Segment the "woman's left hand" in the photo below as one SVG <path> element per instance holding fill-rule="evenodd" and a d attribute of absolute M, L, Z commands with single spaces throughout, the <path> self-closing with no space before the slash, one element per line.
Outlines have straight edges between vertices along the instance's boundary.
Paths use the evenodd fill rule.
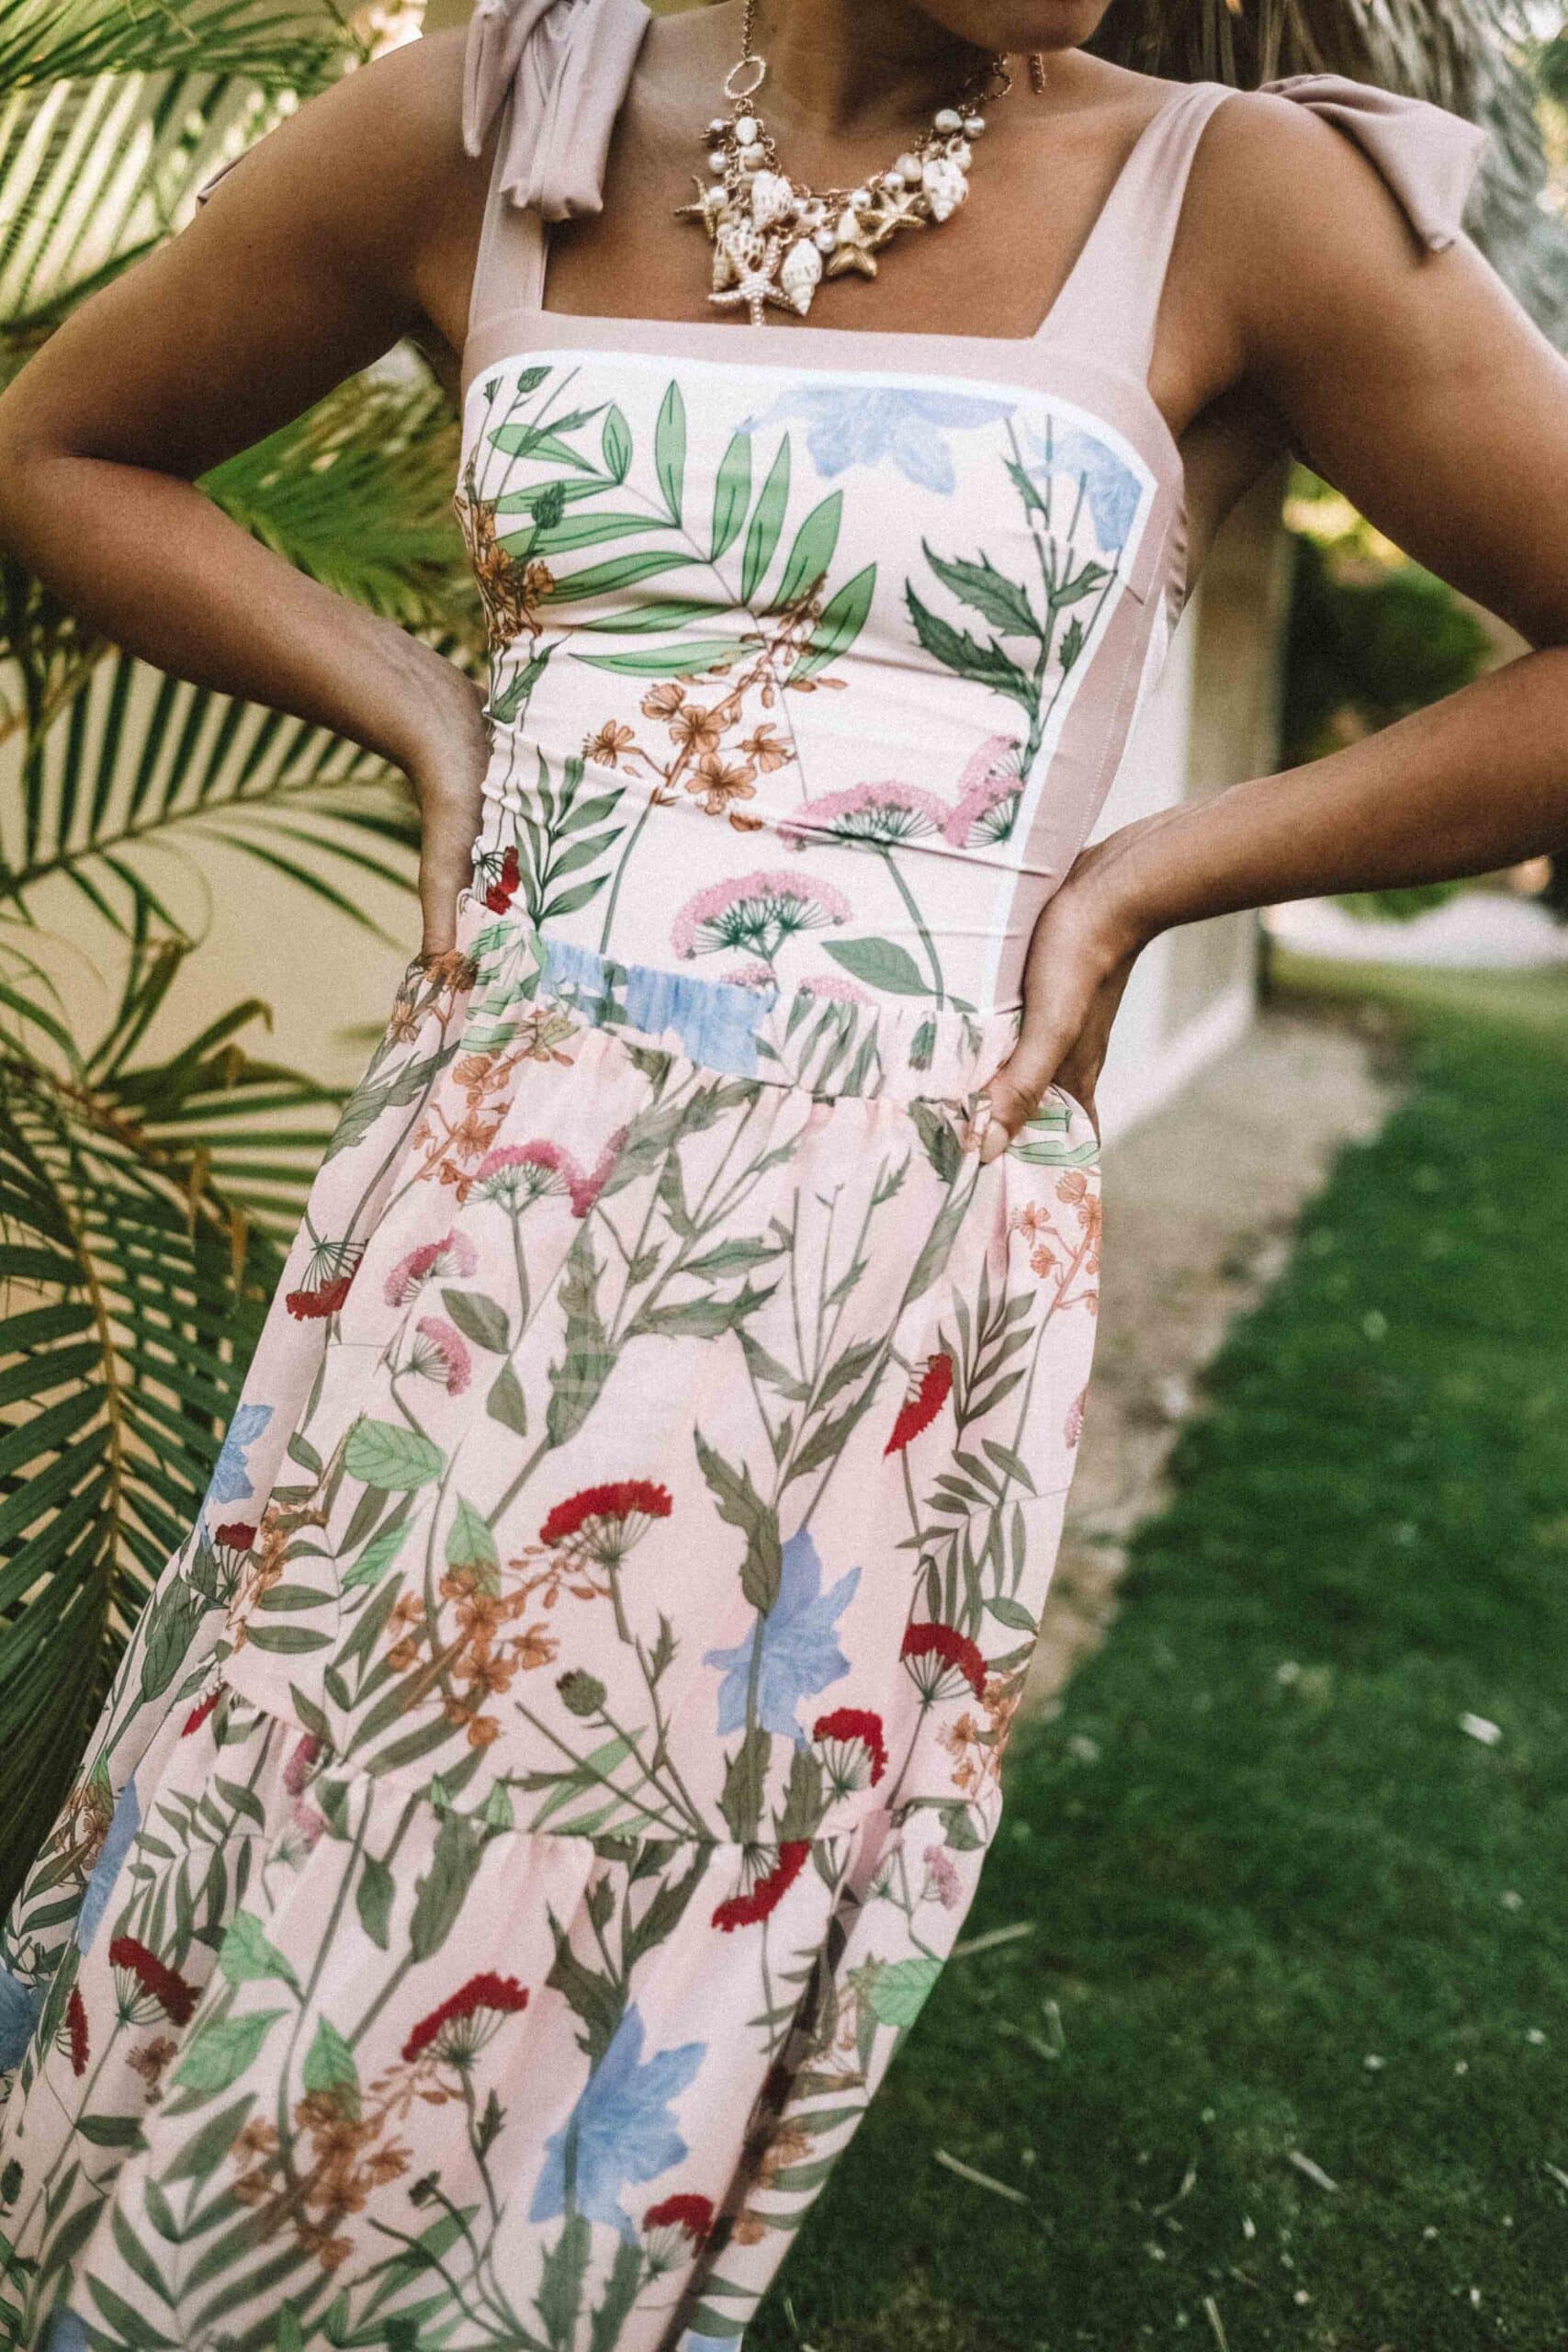
<path fill-rule="evenodd" d="M 1051 1084 L 1059 1084 L 1083 1106 L 1099 1134 L 1095 1095 L 1111 1031 L 1136 956 L 1146 942 L 1102 879 L 1103 859 L 1093 849 L 1083 852 L 1036 922 L 1025 962 L 1022 1023 L 1017 1046 L 982 1090 L 981 1102 L 990 1112 L 976 1120 L 970 1135 L 983 1164 L 998 1159 L 1035 1112 Z"/>

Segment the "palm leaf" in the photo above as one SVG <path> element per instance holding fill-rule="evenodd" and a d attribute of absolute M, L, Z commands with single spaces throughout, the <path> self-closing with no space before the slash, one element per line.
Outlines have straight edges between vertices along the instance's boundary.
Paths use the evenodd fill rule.
<path fill-rule="evenodd" d="M 167 70 L 245 77 L 264 89 L 305 93 L 330 77 L 357 48 L 344 24 L 316 0 L 0 0 L 0 95 L 107 74 L 125 75 Z"/>
<path fill-rule="evenodd" d="M 52 1015 L 12 978 L 0 1055 L 0 1721 L 5 1725 L 0 1804 L 18 1861 L 29 1854 L 53 1818 L 126 1634 L 164 1564 L 193 1524 L 283 1257 L 269 1224 L 296 1215 L 302 1174 L 320 1155 L 337 1102 L 306 1079 L 247 1058 L 236 1036 L 256 1008 L 239 1008 L 170 1061 L 139 1066 L 134 1048 L 166 988 L 174 948 L 144 939 L 109 1035 L 87 1057 L 28 1052 L 27 1035 L 48 1035 Z M 218 1182 L 225 1153 L 206 1141 L 223 1105 L 243 1107 L 247 1140 L 231 1153 L 233 1191 Z"/>

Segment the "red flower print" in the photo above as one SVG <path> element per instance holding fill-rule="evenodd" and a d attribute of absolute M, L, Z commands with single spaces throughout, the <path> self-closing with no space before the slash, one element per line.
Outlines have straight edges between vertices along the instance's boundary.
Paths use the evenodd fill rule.
<path fill-rule="evenodd" d="M 874 1712 L 842 1707 L 818 1718 L 813 1727 L 812 1738 L 823 1744 L 829 1777 L 836 1798 L 876 1784 L 886 1770 L 887 1755 L 881 1717 Z"/>
<path fill-rule="evenodd" d="M 976 1644 L 953 1627 L 937 1622 L 909 1624 L 904 1635 L 900 1654 L 925 1702 L 952 1696 L 964 1681 L 976 1696 L 983 1696 L 987 1672 L 985 1661 Z"/>
<path fill-rule="evenodd" d="M 527 2007 L 529 1993 L 513 1978 L 485 1972 L 475 1975 L 415 2027 L 403 2046 L 402 2056 L 410 2064 L 426 2054 L 463 2069 L 497 2030 L 503 2016 L 521 2013 Z"/>
<path fill-rule="evenodd" d="M 902 1451 L 936 1419 L 953 1389 L 953 1362 L 947 1352 L 936 1352 L 927 1362 L 902 1405 L 885 1451 L 886 1456 Z"/>
<path fill-rule="evenodd" d="M 190 1713 L 182 1727 L 181 1736 L 190 1736 L 199 1729 L 217 1705 L 221 1692 L 221 1685 L 209 1692 Z"/>
<path fill-rule="evenodd" d="M 417 1321 L 408 1368 L 443 1386 L 450 1396 L 461 1395 L 470 1383 L 473 1363 L 468 1345 L 453 1324 L 442 1317 L 425 1317 Z"/>
<path fill-rule="evenodd" d="M 283 1774 L 283 1783 L 288 1794 L 297 1798 L 301 1795 L 310 1778 L 312 1770 L 323 1744 L 319 1736 L 307 1734 L 298 1742 L 286 1763 Z"/>
<path fill-rule="evenodd" d="M 240 1553 L 249 1553 L 254 1546 L 257 1531 L 254 1525 L 241 1522 L 230 1522 L 220 1526 L 213 1531 L 214 1544 Z"/>
<path fill-rule="evenodd" d="M 702 2246 L 711 2231 L 714 2215 L 711 2200 L 698 2194 L 675 2194 L 649 2206 L 643 2218 L 646 2256 L 654 2275 L 683 2265 Z"/>
<path fill-rule="evenodd" d="M 671 1496 L 664 1486 L 644 1479 L 628 1479 L 591 1487 L 554 1506 L 540 1529 L 540 1542 L 547 1548 L 567 1554 L 570 1566 L 594 1565 L 605 1569 L 616 1567 L 654 1521 L 670 1518 L 672 1509 Z"/>
<path fill-rule="evenodd" d="M 65 2028 L 67 2046 L 73 2072 L 78 2078 L 85 2072 L 89 2057 L 88 2026 L 85 2007 L 79 1986 L 73 1985 L 67 2003 Z"/>
<path fill-rule="evenodd" d="M 520 1145 L 504 1146 L 488 1152 L 476 1171 L 475 1181 L 490 1197 L 515 1212 L 539 1198 L 570 1196 L 573 1216 L 585 1218 L 596 1203 L 618 1157 L 626 1132 L 623 1127 L 611 1136 L 593 1169 L 586 1173 L 565 1148 L 547 1138 L 536 1138 Z"/>
<path fill-rule="evenodd" d="M 811 1849 L 807 1840 L 792 1840 L 780 1843 L 773 1868 L 756 1879 L 749 1893 L 723 1900 L 712 1914 L 712 1925 L 728 1933 L 740 1927 L 759 1923 L 773 1911 L 803 1869 Z"/>
<path fill-rule="evenodd" d="M 483 894 L 485 906 L 491 912 L 502 913 L 509 909 L 520 884 L 520 860 L 518 848 L 513 844 L 507 847 L 502 856 L 497 878 L 487 887 Z"/>
<path fill-rule="evenodd" d="M 111 1967 L 129 1975 L 141 1993 L 154 2003 L 173 2023 L 183 2026 L 188 2022 L 197 2002 L 197 1991 L 134 1937 L 121 1936 L 111 1940 L 108 1952 Z"/>
<path fill-rule="evenodd" d="M 299 1320 L 324 1319 L 338 1312 L 346 1301 L 362 1252 L 362 1245 L 345 1242 L 318 1244 L 310 1255 L 306 1285 L 286 1295 L 287 1312 Z"/>

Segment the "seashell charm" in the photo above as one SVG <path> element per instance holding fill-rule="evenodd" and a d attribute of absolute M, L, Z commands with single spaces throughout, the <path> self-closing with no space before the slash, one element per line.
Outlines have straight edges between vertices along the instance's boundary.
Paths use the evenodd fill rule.
<path fill-rule="evenodd" d="M 812 238 L 802 237 L 794 243 L 784 255 L 779 273 L 778 283 L 790 306 L 803 318 L 808 312 L 815 292 L 823 274 L 823 257 Z"/>
<path fill-rule="evenodd" d="M 763 170 L 757 172 L 751 183 L 750 196 L 752 221 L 759 230 L 765 230 L 788 217 L 795 209 L 795 196 L 790 181 L 783 175 Z"/>
<path fill-rule="evenodd" d="M 949 218 L 964 201 L 968 192 L 968 179 L 962 168 L 946 157 L 931 157 L 923 164 L 922 182 L 931 219 L 939 223 Z"/>

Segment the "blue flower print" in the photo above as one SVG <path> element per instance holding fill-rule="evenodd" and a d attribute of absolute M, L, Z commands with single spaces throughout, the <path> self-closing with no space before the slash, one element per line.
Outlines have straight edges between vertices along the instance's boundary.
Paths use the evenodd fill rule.
<path fill-rule="evenodd" d="M 649 1037 L 662 1038 L 672 1033 L 688 1057 L 709 1069 L 741 1077 L 756 1077 L 759 1067 L 758 1027 L 778 993 L 693 977 L 651 967 L 619 965 L 584 946 L 554 937 L 542 942 L 545 961 L 541 986 L 569 1003 L 593 1005 L 601 1001 L 612 1005 L 617 985 L 624 990 L 626 1020 Z"/>
<path fill-rule="evenodd" d="M 874 385 L 845 387 L 805 384 L 794 387 L 749 424 L 752 433 L 776 419 L 799 418 L 807 423 L 807 446 L 819 473 L 828 479 L 855 468 L 890 463 L 912 484 L 951 495 L 957 479 L 946 433 L 977 428 L 1010 415 L 1013 403 L 978 396 Z"/>
<path fill-rule="evenodd" d="M 207 1498 L 209 1503 L 228 1504 L 251 1498 L 255 1491 L 245 1464 L 245 1453 L 265 1430 L 274 1415 L 272 1407 L 254 1403 L 242 1403 L 235 1411 L 215 1464 Z"/>
<path fill-rule="evenodd" d="M 1125 544 L 1139 505 L 1141 486 L 1138 476 L 1108 445 L 1093 435 L 1077 427 L 1057 428 L 1053 423 L 1044 430 L 1034 424 L 1029 428 L 1037 460 L 1029 470 L 1048 481 L 1055 477 L 1083 485 L 1096 536 L 1102 551 L 1119 551 Z"/>
<path fill-rule="evenodd" d="M 19 2064 L 31 2040 L 42 2005 L 44 1987 L 31 1984 L 7 1972 L 0 1971 L 0 2070 L 9 2070 Z"/>
<path fill-rule="evenodd" d="M 140 1804 L 134 1781 L 128 1781 L 115 1806 L 105 1838 L 86 1883 L 76 1920 L 74 1935 L 79 1951 L 86 1953 L 107 1905 L 112 1888 L 123 1860 L 141 1826 Z"/>
<path fill-rule="evenodd" d="M 759 1619 L 744 1641 L 734 1648 L 705 1652 L 704 1663 L 725 1669 L 718 1695 L 718 1731 L 722 1736 L 744 1728 L 754 1647 L 761 1644 L 757 1682 L 758 1719 L 764 1729 L 804 1745 L 805 1732 L 795 1717 L 801 1700 L 818 1692 L 848 1672 L 848 1662 L 836 1639 L 836 1624 L 853 1595 L 862 1571 L 853 1568 L 823 1594 L 821 1562 L 809 1534 L 802 1530 L 784 1545 L 779 1589 L 772 1611 Z"/>
<path fill-rule="evenodd" d="M 85 2322 L 73 2312 L 62 2308 L 55 2314 L 51 2330 L 48 2337 L 48 2352 L 88 2352 L 90 2340 Z"/>
<path fill-rule="evenodd" d="M 569 2143 L 573 2156 L 574 2209 L 590 2220 L 615 2228 L 625 2239 L 633 2236 L 633 2223 L 617 2200 L 626 2184 L 651 2181 L 689 2154 L 668 2106 L 694 2077 L 707 2045 L 692 2041 L 642 2059 L 645 2030 L 637 2004 L 630 2005 L 563 2126 L 547 2140 L 545 2162 L 534 2191 L 528 2218 L 540 2222 L 566 2213 L 566 2170 Z"/>

